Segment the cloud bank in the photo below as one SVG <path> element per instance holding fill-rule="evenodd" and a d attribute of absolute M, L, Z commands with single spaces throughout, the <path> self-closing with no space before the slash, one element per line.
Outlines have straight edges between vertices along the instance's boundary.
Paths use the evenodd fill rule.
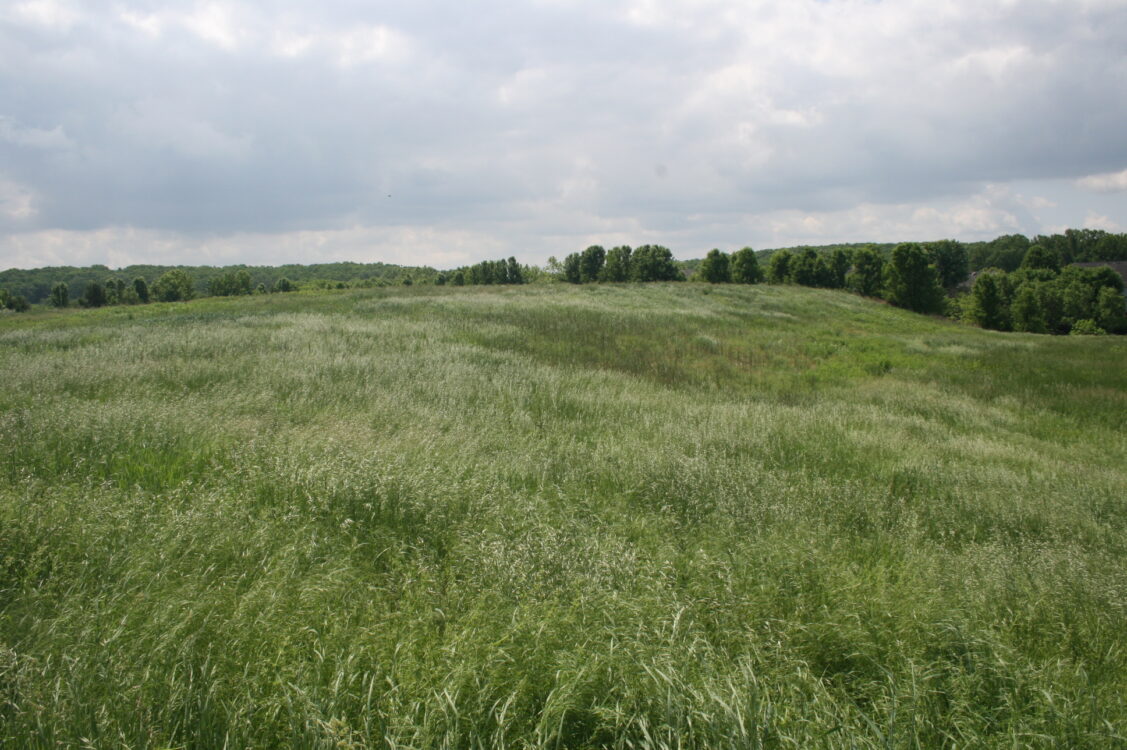
<path fill-rule="evenodd" d="M 95 262 L 312 262 L 343 259 L 453 265 L 506 254 L 533 263 L 595 243 L 666 243 L 682 258 L 701 254 L 710 247 L 773 246 L 810 242 L 985 237 L 1092 223 L 1127 225 L 1121 193 L 1127 186 L 1127 1 L 965 0 L 726 2 L 540 0 L 535 2 L 298 3 L 27 0 L 0 7 L 0 267 Z"/>

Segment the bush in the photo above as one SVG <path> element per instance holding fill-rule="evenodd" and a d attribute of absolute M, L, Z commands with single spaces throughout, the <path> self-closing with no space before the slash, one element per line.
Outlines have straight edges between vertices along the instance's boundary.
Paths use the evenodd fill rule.
<path fill-rule="evenodd" d="M 1072 327 L 1069 335 L 1105 335 L 1107 332 L 1102 328 L 1092 319 L 1083 319 L 1076 322 Z"/>
<path fill-rule="evenodd" d="M 185 301 L 191 300 L 194 296 L 194 288 L 191 276 L 182 269 L 174 269 L 165 273 L 156 280 L 149 291 L 151 297 L 162 302 Z"/>

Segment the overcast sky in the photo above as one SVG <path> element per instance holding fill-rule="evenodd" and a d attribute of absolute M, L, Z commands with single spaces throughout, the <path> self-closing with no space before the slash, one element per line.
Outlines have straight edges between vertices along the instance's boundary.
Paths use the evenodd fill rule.
<path fill-rule="evenodd" d="M 148 263 L 268 264 L 346 260 L 451 266 L 511 255 L 535 264 L 593 245 L 664 243 L 680 258 L 701 257 L 708 249 L 937 238 L 986 239 L 1016 231 L 1030 235 L 1081 226 L 1127 232 L 1127 0 L 692 0 L 530 0 L 526 2 L 363 1 L 175 2 L 152 0 L 0 0 L 0 267 Z"/>

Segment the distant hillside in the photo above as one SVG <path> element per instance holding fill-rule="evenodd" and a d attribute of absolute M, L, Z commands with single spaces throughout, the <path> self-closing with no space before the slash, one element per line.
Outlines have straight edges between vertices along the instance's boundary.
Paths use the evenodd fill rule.
<path fill-rule="evenodd" d="M 204 266 L 134 265 L 113 269 L 101 264 L 85 267 L 62 266 L 33 269 L 10 269 L 0 273 L 0 287 L 25 298 L 33 304 L 43 302 L 48 298 L 52 285 L 64 281 L 70 289 L 72 298 L 78 298 L 90 282 L 104 283 L 108 278 L 121 278 L 128 282 L 140 276 L 150 284 L 167 271 L 177 268 L 187 271 L 192 277 L 198 295 L 206 294 L 211 280 L 225 273 L 242 270 L 250 272 L 253 287 L 261 284 L 269 289 L 281 277 L 305 286 L 324 281 L 326 286 L 331 282 L 346 283 L 352 286 L 398 284 L 408 277 L 417 282 L 433 280 L 438 274 L 435 268 L 402 266 L 392 264 L 340 262 L 323 264 L 267 266 L 234 265 L 221 267 Z"/>
<path fill-rule="evenodd" d="M 1016 270 L 1030 247 L 1037 245 L 1055 251 L 1063 264 L 1076 263 L 1127 260 L 1127 234 L 1117 234 L 1095 229 L 1067 229 L 1062 234 L 1040 235 L 1030 238 L 1020 234 L 1004 235 L 988 241 L 957 243 L 966 249 L 971 272 L 987 268 L 998 268 L 1008 271 Z M 756 254 L 762 262 L 775 253 L 783 250 L 798 254 L 809 248 L 827 254 L 839 249 L 849 252 L 864 247 L 871 247 L 887 258 L 897 243 L 862 243 L 804 245 L 757 250 Z M 700 258 L 677 261 L 691 276 L 701 262 Z"/>

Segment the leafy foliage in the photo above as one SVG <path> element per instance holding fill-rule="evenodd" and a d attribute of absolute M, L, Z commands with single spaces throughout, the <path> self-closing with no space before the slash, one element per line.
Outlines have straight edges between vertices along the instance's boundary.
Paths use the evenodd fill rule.
<path fill-rule="evenodd" d="M 857 294 L 868 297 L 879 297 L 882 291 L 884 276 L 884 258 L 874 249 L 870 247 L 862 247 L 853 252 L 852 267 L 846 275 L 845 280 L 846 287 Z"/>
<path fill-rule="evenodd" d="M 728 283 L 733 280 L 728 255 L 717 249 L 712 249 L 706 256 L 699 268 L 697 274 L 700 280 L 710 283 Z"/>
<path fill-rule="evenodd" d="M 751 247 L 745 247 L 732 254 L 730 265 L 732 282 L 742 284 L 752 284 L 759 283 L 762 279 L 762 271 L 759 265 L 757 255 Z"/>
<path fill-rule="evenodd" d="M 164 273 L 155 281 L 150 290 L 151 297 L 157 301 L 163 302 L 190 301 L 195 295 L 193 281 L 191 276 L 185 269 L 174 269 Z"/>
<path fill-rule="evenodd" d="M 936 314 L 944 311 L 944 295 L 935 266 L 931 264 L 927 251 L 917 243 L 902 243 L 894 248 L 891 258 L 884 270 L 884 296 L 891 304 L 917 312 Z"/>

